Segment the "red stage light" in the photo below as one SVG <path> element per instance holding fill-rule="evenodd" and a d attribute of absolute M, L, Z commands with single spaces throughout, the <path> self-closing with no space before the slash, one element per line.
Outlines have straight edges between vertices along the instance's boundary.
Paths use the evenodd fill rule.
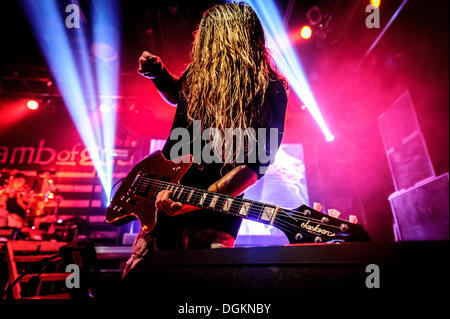
<path fill-rule="evenodd" d="M 303 39 L 309 39 L 312 35 L 312 31 L 310 27 L 308 26 L 303 26 L 300 31 L 300 34 Z"/>
<path fill-rule="evenodd" d="M 38 101 L 31 99 L 29 100 L 27 100 L 26 105 L 28 109 L 33 110 L 37 110 L 39 108 L 39 104 Z"/>

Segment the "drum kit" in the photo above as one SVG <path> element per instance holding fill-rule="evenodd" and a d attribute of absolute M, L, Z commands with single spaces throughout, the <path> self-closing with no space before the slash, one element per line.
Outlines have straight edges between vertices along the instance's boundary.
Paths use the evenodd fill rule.
<path fill-rule="evenodd" d="M 45 171 L 38 171 L 36 176 L 28 177 L 16 170 L 6 169 L 0 169 L 0 227 L 9 227 L 37 229 L 42 222 L 53 223 L 57 221 L 58 209 L 63 198 L 58 195 L 54 183 L 55 172 L 47 170 Z M 31 186 L 26 182 L 30 182 Z"/>

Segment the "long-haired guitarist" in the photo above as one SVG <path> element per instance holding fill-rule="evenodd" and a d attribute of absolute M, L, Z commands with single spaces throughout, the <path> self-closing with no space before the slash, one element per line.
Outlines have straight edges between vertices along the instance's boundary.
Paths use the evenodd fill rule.
<path fill-rule="evenodd" d="M 167 102 L 177 107 L 171 134 L 162 150 L 167 160 L 191 153 L 195 162 L 179 183 L 235 196 L 241 194 L 263 176 L 265 170 L 273 159 L 283 134 L 287 97 L 285 80 L 276 72 L 266 48 L 265 37 L 260 21 L 251 7 L 245 4 L 228 3 L 215 6 L 204 13 L 195 36 L 190 63 L 183 75 L 179 78 L 170 73 L 157 56 L 145 51 L 139 59 L 139 73 L 151 79 L 160 93 Z M 150 235 L 141 230 L 134 243 L 131 257 L 127 263 L 124 274 L 134 267 L 149 251 L 229 247 L 233 247 L 241 222 L 240 218 L 182 204 L 171 198 L 172 193 L 166 190 L 158 193 L 155 206 L 159 212 L 157 226 Z M 224 138 L 234 130 L 240 132 L 231 139 Z M 186 130 L 186 135 L 172 134 L 181 128 Z M 275 132 L 275 144 L 270 131 Z M 212 156 L 215 160 L 206 160 Z M 271 160 L 262 160 L 266 156 Z"/>

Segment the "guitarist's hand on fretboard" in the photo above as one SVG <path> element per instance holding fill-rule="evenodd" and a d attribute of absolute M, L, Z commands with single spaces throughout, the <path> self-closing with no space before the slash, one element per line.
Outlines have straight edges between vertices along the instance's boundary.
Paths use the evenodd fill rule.
<path fill-rule="evenodd" d="M 180 202 L 172 201 L 171 197 L 174 191 L 164 190 L 158 193 L 156 197 L 155 205 L 157 212 L 161 211 L 166 213 L 170 216 L 173 216 L 182 214 L 201 209 L 187 204 L 183 204 Z"/>
<path fill-rule="evenodd" d="M 256 174 L 251 169 L 244 165 L 242 165 L 235 168 L 229 172 L 219 180 L 212 184 L 207 190 L 233 196 L 239 195 L 256 182 Z M 200 208 L 174 201 L 171 199 L 172 191 L 164 190 L 158 193 L 156 197 L 155 208 L 156 206 L 157 211 L 162 211 L 171 216 L 178 215 L 197 210 L 201 209 Z"/>

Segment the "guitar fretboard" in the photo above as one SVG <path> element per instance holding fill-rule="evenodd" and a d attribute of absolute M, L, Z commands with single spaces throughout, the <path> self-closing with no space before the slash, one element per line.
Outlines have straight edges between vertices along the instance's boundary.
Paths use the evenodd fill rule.
<path fill-rule="evenodd" d="M 173 192 L 171 196 L 172 200 L 198 207 L 241 217 L 270 225 L 274 224 L 279 207 L 272 205 L 237 197 L 191 187 L 162 181 L 143 176 L 138 175 L 135 181 L 134 185 L 136 192 L 142 196 L 146 196 L 151 192 L 154 197 L 162 190 L 168 190 Z"/>

